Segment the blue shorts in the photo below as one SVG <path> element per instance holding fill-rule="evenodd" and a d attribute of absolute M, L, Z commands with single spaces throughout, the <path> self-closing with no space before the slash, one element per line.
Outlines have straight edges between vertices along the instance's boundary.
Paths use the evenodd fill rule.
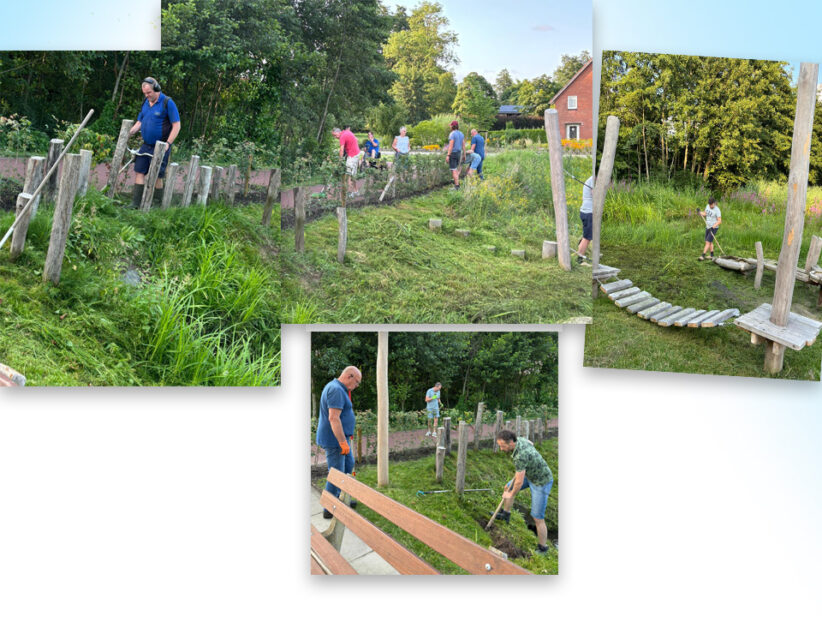
<path fill-rule="evenodd" d="M 707 228 L 705 235 L 705 241 L 711 243 L 713 242 L 717 232 L 718 232 L 719 226 L 714 228 Z"/>
<path fill-rule="evenodd" d="M 476 153 L 471 153 L 471 163 L 470 165 L 471 169 L 477 170 L 482 162 L 482 157 Z"/>
<path fill-rule="evenodd" d="M 530 487 L 532 500 L 531 505 L 531 514 L 534 519 L 544 519 L 547 503 L 553 484 L 553 478 L 543 485 L 536 485 L 530 482 L 526 477 L 521 488 Z M 506 486 L 510 486 L 513 481 L 509 481 Z"/>
<path fill-rule="evenodd" d="M 583 238 L 587 240 L 592 240 L 593 217 L 593 213 L 584 213 L 580 212 L 580 218 L 582 222 L 583 232 Z"/>
<path fill-rule="evenodd" d="M 154 146 L 143 143 L 140 148 L 134 162 L 134 169 L 135 173 L 147 174 L 153 157 Z M 163 178 L 166 170 L 170 155 L 170 146 L 165 153 L 158 176 L 158 178 Z"/>
<path fill-rule="evenodd" d="M 427 409 L 427 417 L 429 420 L 435 418 L 439 418 L 440 413 L 438 408 L 434 409 Z"/>

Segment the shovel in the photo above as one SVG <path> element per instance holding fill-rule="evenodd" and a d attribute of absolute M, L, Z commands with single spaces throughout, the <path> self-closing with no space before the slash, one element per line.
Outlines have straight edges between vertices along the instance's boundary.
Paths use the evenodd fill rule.
<path fill-rule="evenodd" d="M 500 502 L 495 511 L 489 520 L 485 528 L 485 530 L 489 530 L 492 524 L 502 507 L 503 506 L 504 498 L 500 500 Z M 508 488 L 506 488 L 507 492 Z"/>

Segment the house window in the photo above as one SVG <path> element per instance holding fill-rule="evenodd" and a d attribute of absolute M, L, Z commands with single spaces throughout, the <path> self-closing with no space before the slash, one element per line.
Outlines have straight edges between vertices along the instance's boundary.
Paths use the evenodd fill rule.
<path fill-rule="evenodd" d="M 568 96 L 567 101 L 567 106 L 568 110 L 576 110 L 577 108 L 577 96 Z"/>
<path fill-rule="evenodd" d="M 574 123 L 566 124 L 566 139 L 571 139 L 578 140 L 580 137 L 580 124 Z"/>

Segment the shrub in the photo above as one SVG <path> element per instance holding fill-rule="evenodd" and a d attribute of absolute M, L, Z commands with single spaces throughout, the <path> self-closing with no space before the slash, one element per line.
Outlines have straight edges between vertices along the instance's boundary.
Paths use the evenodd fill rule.
<path fill-rule="evenodd" d="M 27 117 L 14 114 L 7 117 L 0 117 L 0 147 L 9 152 L 16 153 L 47 152 L 49 140 L 46 134 L 31 128 L 31 122 Z"/>

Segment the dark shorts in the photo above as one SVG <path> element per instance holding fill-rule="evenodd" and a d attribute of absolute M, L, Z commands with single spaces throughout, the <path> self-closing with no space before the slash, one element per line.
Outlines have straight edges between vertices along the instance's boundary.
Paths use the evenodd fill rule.
<path fill-rule="evenodd" d="M 461 152 L 453 152 L 448 155 L 449 163 L 449 167 L 452 171 L 459 169 L 460 165 Z"/>
<path fill-rule="evenodd" d="M 593 213 L 580 213 L 580 218 L 582 222 L 583 232 L 583 238 L 587 240 L 592 240 L 593 217 Z"/>
<path fill-rule="evenodd" d="M 135 156 L 134 167 L 135 173 L 147 174 L 148 173 L 154 150 L 154 146 L 144 143 L 143 143 L 138 151 L 138 155 Z M 170 148 L 165 152 L 158 177 L 163 179 L 170 156 Z M 151 154 L 147 156 L 143 154 Z"/>
<path fill-rule="evenodd" d="M 717 232 L 718 232 L 719 227 L 714 228 L 707 228 L 705 235 L 705 241 L 711 243 L 713 242 Z"/>

